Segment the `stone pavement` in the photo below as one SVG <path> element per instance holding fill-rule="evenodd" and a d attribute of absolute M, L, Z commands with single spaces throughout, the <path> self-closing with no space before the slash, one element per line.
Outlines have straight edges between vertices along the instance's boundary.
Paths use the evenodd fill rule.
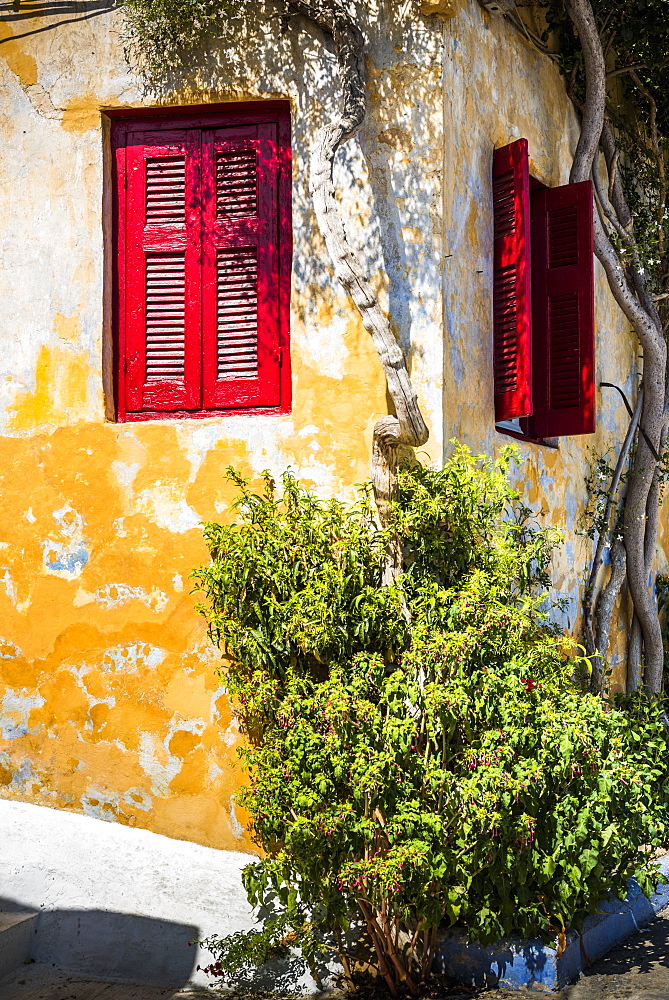
<path fill-rule="evenodd" d="M 218 999 L 221 995 L 194 988 L 175 989 L 140 986 L 121 983 L 92 981 L 45 966 L 31 964 L 25 966 L 0 983 L 0 1000 L 209 1000 L 212 996 Z"/>
<path fill-rule="evenodd" d="M 669 1000 L 669 909 L 663 911 L 655 921 L 619 946 L 598 962 L 575 984 L 564 993 L 567 1000 Z"/>

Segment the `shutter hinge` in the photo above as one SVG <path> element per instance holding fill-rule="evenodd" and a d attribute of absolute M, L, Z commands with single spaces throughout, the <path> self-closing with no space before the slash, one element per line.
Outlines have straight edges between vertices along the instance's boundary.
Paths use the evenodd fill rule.
<path fill-rule="evenodd" d="M 275 356 L 277 361 L 280 367 L 282 365 L 283 355 L 283 348 L 279 347 L 276 352 Z"/>

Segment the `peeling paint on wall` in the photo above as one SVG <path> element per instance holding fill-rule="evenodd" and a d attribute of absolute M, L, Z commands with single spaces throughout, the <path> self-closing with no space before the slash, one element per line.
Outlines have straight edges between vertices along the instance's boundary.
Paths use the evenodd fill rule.
<path fill-rule="evenodd" d="M 235 799 L 241 777 L 234 765 L 241 735 L 230 702 L 215 673 L 220 656 L 207 640 L 188 576 L 207 557 L 200 524 L 223 515 L 234 496 L 223 472 L 231 464 L 250 477 L 291 467 L 317 493 L 350 498 L 368 474 L 374 421 L 388 410 L 379 360 L 358 316 L 333 277 L 308 194 L 308 155 L 313 136 L 339 95 L 334 59 L 317 32 L 303 28 L 279 37 L 270 20 L 250 18 L 233 25 L 237 44 L 213 50 L 198 79 L 170 98 L 173 104 L 288 97 L 292 108 L 294 167 L 293 204 L 294 242 L 291 318 L 293 411 L 279 416 L 243 415 L 119 425 L 106 420 L 101 358 L 108 349 L 108 284 L 104 108 L 145 106 L 140 81 L 128 70 L 119 40 L 117 11 L 13 40 L 11 22 L 0 26 L 0 61 L 5 155 L 0 162 L 0 283 L 4 310 L 0 386 L 0 635 L 0 793 L 230 850 L 254 850 Z M 565 181 L 577 128 L 558 73 L 502 21 L 494 21 L 472 0 L 461 4 L 454 19 L 420 18 L 415 7 L 377 1 L 363 4 L 368 25 L 369 116 L 358 136 L 340 150 L 335 175 L 350 232 L 405 351 L 431 434 L 426 456 L 439 463 L 453 436 L 492 454 L 507 444 L 492 423 L 490 158 L 494 147 L 522 134 L 529 138 L 533 172 L 548 185 Z M 624 416 L 611 398 L 602 398 L 597 436 L 561 442 L 557 450 L 521 443 L 515 483 L 530 505 L 565 531 L 566 543 L 555 569 L 556 584 L 570 600 L 564 624 L 577 623 L 581 567 L 589 546 L 578 532 L 589 447 L 602 451 L 622 429 Z M 635 355 L 602 274 L 598 271 L 599 377 L 623 384 Z"/>

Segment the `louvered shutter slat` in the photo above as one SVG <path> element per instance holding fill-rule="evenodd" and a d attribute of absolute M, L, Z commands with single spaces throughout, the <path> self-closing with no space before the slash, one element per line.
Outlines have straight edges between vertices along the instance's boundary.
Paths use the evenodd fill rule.
<path fill-rule="evenodd" d="M 493 276 L 493 353 L 495 420 L 501 421 L 529 415 L 532 411 L 532 325 L 531 308 L 529 167 L 527 140 L 522 139 L 494 151 L 492 184 L 493 194 L 494 245 Z"/>
<path fill-rule="evenodd" d="M 125 391 L 127 412 L 197 409 L 201 405 L 200 346 L 200 285 L 199 132 L 158 130 L 135 134 L 126 151 L 127 164 L 125 284 L 126 290 L 126 374 Z"/>
<path fill-rule="evenodd" d="M 257 258 L 254 250 L 221 250 L 218 254 L 218 320 L 217 324 L 218 360 L 218 379 L 244 378 L 253 379 L 258 378 L 258 294 Z"/>
<path fill-rule="evenodd" d="M 257 150 L 253 148 L 244 148 L 237 150 L 233 148 L 216 151 L 216 186 L 217 218 L 245 218 L 257 216 Z"/>
<path fill-rule="evenodd" d="M 185 255 L 148 255 L 146 261 L 146 323 L 147 339 L 146 382 L 167 381 L 184 381 L 185 375 Z"/>
<path fill-rule="evenodd" d="M 162 158 L 148 159 L 146 163 L 146 224 L 161 224 L 172 222 L 185 222 L 185 157 L 175 157 L 173 158 Z"/>
<path fill-rule="evenodd" d="M 594 273 L 593 194 L 591 181 L 534 192 L 532 204 L 532 224 L 534 295 L 534 343 L 535 411 L 530 424 L 531 433 L 538 438 L 591 433 L 595 430 L 594 331 Z"/>
<path fill-rule="evenodd" d="M 281 399 L 281 377 L 279 342 L 278 152 L 277 126 L 269 124 L 231 130 L 213 130 L 203 136 L 203 171 L 213 179 L 216 196 L 204 214 L 203 322 L 203 391 L 205 406 L 275 406 Z"/>

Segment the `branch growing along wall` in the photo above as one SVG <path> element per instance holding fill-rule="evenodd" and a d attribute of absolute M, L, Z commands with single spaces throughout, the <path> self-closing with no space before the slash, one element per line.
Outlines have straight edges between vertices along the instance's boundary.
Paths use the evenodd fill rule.
<path fill-rule="evenodd" d="M 372 480 L 381 522 L 386 524 L 389 505 L 397 485 L 397 466 L 399 449 L 424 445 L 429 436 L 408 371 L 404 354 L 391 329 L 387 318 L 356 254 L 347 239 L 333 184 L 333 167 L 336 154 L 341 144 L 351 138 L 363 123 L 366 113 L 364 70 L 364 40 L 360 28 L 351 19 L 344 5 L 337 0 L 310 3 L 292 0 L 287 5 L 291 12 L 303 15 L 332 37 L 338 61 L 340 80 L 343 92 L 343 108 L 333 119 L 316 133 L 311 160 L 310 185 L 316 216 L 338 279 L 355 303 L 365 328 L 371 336 L 383 368 L 395 413 L 378 419 L 374 428 L 372 463 Z M 401 552 L 395 542 L 388 555 L 384 572 L 385 582 L 392 583 L 399 572 Z"/>
<path fill-rule="evenodd" d="M 662 325 L 633 232 L 634 219 L 626 199 L 619 172 L 620 153 L 610 119 L 604 33 L 605 27 L 598 21 L 590 0 L 567 0 L 567 12 L 578 33 L 583 60 L 585 93 L 581 108 L 581 131 L 570 178 L 573 183 L 593 177 L 596 193 L 595 252 L 604 269 L 614 298 L 631 324 L 643 352 L 643 391 L 638 398 L 638 428 L 621 518 L 624 549 L 613 543 L 610 579 L 599 600 L 599 625 L 597 637 L 601 654 L 606 655 L 613 604 L 625 575 L 634 606 L 634 620 L 628 651 L 628 689 L 637 687 L 641 676 L 641 646 L 645 661 L 644 683 L 649 693 L 658 694 L 662 687 L 664 654 L 656 601 L 649 587 L 657 539 L 660 491 L 659 458 L 665 443 L 669 397 L 667 393 L 667 349 Z M 588 652 L 595 652 L 593 620 L 597 603 L 596 581 L 602 557 L 600 537 L 585 597 L 585 629 Z M 650 116 L 651 141 L 663 185 L 664 177 L 664 154 L 658 138 L 656 108 L 652 106 Z M 627 433 L 611 485 L 611 508 L 632 441 Z M 601 148 L 608 175 L 608 193 L 600 183 L 598 152 Z M 661 190 L 661 230 L 665 197 Z M 653 102 L 652 97 L 641 84 L 640 91 Z M 595 674 L 595 683 L 601 682 L 601 675 Z"/>
<path fill-rule="evenodd" d="M 627 651 L 627 688 L 632 692 L 643 682 L 650 693 L 658 694 L 663 684 L 662 634 L 656 601 L 650 587 L 656 550 L 665 447 L 669 420 L 669 370 L 667 364 L 669 261 L 667 253 L 667 182 L 669 150 L 669 117 L 662 99 L 669 85 L 669 27 L 664 0 L 631 0 L 622 6 L 615 0 L 536 0 L 547 15 L 549 30 L 557 36 L 559 52 L 554 52 L 528 30 L 515 9 L 504 15 L 543 54 L 560 64 L 568 80 L 567 92 L 581 118 L 581 129 L 570 176 L 572 184 L 592 177 L 595 191 L 595 253 L 603 267 L 612 294 L 631 325 L 642 352 L 643 373 L 632 420 L 611 475 L 607 503 L 583 599 L 583 628 L 586 650 L 596 658 L 592 685 L 601 686 L 614 606 L 625 581 L 634 605 Z M 608 549 L 610 572 L 605 584 L 601 577 Z"/>

